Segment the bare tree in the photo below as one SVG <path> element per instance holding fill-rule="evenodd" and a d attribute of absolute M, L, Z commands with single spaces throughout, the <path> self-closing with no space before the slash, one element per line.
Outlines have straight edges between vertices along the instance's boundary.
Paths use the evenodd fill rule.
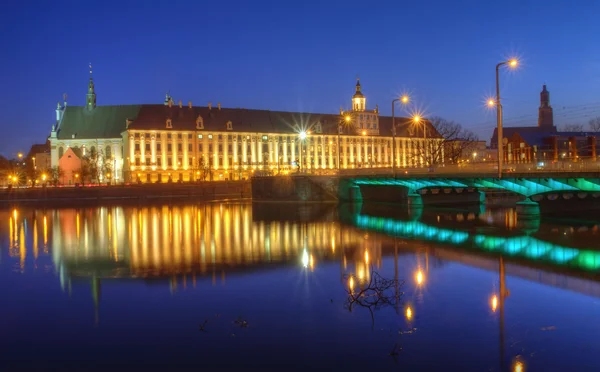
<path fill-rule="evenodd" d="M 412 154 L 413 158 L 418 162 L 422 160 L 426 167 L 432 167 L 446 162 L 455 163 L 467 152 L 472 152 L 478 138 L 472 131 L 463 128 L 459 123 L 447 120 L 440 117 L 433 117 L 424 122 L 411 124 L 416 127 L 409 129 L 409 134 L 412 134 L 411 140 L 413 149 Z M 426 133 L 423 135 L 423 127 L 425 127 Z"/>
<path fill-rule="evenodd" d="M 589 120 L 588 124 L 591 131 L 596 132 L 600 132 L 600 116 L 598 117 L 596 117 Z"/>
<path fill-rule="evenodd" d="M 109 182 L 114 177 L 113 170 L 113 159 L 106 156 L 104 154 L 101 150 L 100 155 L 101 173 L 106 177 L 106 181 Z"/>
<path fill-rule="evenodd" d="M 208 161 L 202 155 L 198 161 L 198 167 L 200 174 L 200 178 L 203 182 L 204 181 L 208 178 L 212 181 L 212 162 Z"/>
<path fill-rule="evenodd" d="M 57 186 L 60 180 L 64 176 L 64 172 L 62 168 L 58 166 L 55 166 L 50 169 L 50 176 L 53 186 Z"/>
<path fill-rule="evenodd" d="M 584 130 L 584 125 L 579 123 L 568 123 L 570 124 L 566 124 L 562 125 L 562 131 L 567 132 L 583 132 Z"/>
<path fill-rule="evenodd" d="M 356 291 L 353 284 L 345 289 L 348 295 L 345 306 L 350 312 L 357 306 L 364 307 L 368 309 L 370 313 L 373 327 L 374 323 L 374 310 L 378 310 L 386 306 L 396 306 L 400 299 L 401 293 L 397 292 L 404 283 L 394 279 L 388 279 L 384 278 L 371 268 L 371 275 L 368 283 L 362 283 L 357 276 L 353 274 L 349 275 L 344 275 L 344 282 L 349 283 L 355 283 L 359 287 Z"/>

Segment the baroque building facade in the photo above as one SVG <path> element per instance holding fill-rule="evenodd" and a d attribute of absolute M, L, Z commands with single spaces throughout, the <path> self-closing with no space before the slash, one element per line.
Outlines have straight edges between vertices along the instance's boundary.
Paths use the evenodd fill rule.
<path fill-rule="evenodd" d="M 71 106 L 58 104 L 55 123 L 50 136 L 52 166 L 73 163 L 59 160 L 66 156 L 68 148 L 77 148 L 67 154 L 98 162 L 98 167 L 106 167 L 107 171 L 99 172 L 97 182 L 153 182 L 243 179 L 259 174 L 288 174 L 294 172 L 326 173 L 342 169 L 391 167 L 394 159 L 398 168 L 425 167 L 424 152 L 426 141 L 440 141 L 432 125 L 425 121 L 418 125 L 408 118 L 395 117 L 396 136 L 392 137 L 392 118 L 380 116 L 378 108 L 367 110 L 366 100 L 358 80 L 350 111 L 340 110 L 339 114 L 323 114 L 230 108 L 225 108 L 220 105 L 194 106 L 189 102 L 185 106 L 180 100 L 177 104 L 168 94 L 162 104 L 110 106 L 96 106 L 96 94 L 93 80 L 90 74 L 85 106 Z M 62 169 L 64 183 L 72 183 L 77 180 L 79 169 Z M 423 126 L 427 126 L 428 138 L 423 138 Z"/>

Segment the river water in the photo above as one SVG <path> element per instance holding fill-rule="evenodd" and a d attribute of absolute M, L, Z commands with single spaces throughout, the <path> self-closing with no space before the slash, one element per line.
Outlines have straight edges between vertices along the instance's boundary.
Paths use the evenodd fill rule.
<path fill-rule="evenodd" d="M 576 219 L 521 221 L 512 209 L 405 211 L 383 206 L 344 206 L 216 203 L 145 207 L 115 206 L 75 209 L 17 209 L 0 211 L 0 364 L 3 370 L 135 370 L 146 368 L 177 370 L 220 370 L 257 367 L 261 370 L 362 369 L 420 371 L 600 371 L 600 260 L 599 221 Z"/>

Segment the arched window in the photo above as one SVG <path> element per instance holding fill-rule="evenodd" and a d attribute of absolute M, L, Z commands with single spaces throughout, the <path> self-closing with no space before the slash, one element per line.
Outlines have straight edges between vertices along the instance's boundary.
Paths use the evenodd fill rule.
<path fill-rule="evenodd" d="M 112 157 L 111 151 L 111 147 L 110 146 L 106 146 L 105 152 L 105 156 L 108 160 L 109 159 Z"/>
<path fill-rule="evenodd" d="M 59 147 L 58 152 L 58 157 L 59 159 L 62 158 L 63 154 L 64 156 L 64 149 L 61 145 L 61 147 Z"/>

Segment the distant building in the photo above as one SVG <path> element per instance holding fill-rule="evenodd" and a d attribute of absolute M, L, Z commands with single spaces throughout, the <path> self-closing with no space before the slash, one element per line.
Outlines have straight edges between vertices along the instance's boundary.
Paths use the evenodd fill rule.
<path fill-rule="evenodd" d="M 455 140 L 450 140 L 445 142 L 446 149 L 445 150 L 446 157 L 445 162 L 447 164 L 455 164 L 474 163 L 491 162 L 496 158 L 495 156 L 496 150 L 489 149 L 486 145 L 486 141 L 477 141 L 457 139 Z"/>
<path fill-rule="evenodd" d="M 38 173 L 43 172 L 47 172 L 51 168 L 50 147 L 50 142 L 47 142 L 43 144 L 36 144 L 32 145 L 26 157 L 26 161 Z"/>
<path fill-rule="evenodd" d="M 553 122 L 553 112 L 550 102 L 549 92 L 544 84 L 540 96 L 540 106 L 538 112 L 538 125 L 534 127 L 503 127 L 504 162 L 509 163 L 551 163 L 564 160 L 575 161 L 580 161 L 584 160 L 593 161 L 597 160 L 598 145 L 597 140 L 600 134 L 595 132 L 559 132 Z M 491 140 L 491 148 L 498 150 L 498 145 L 497 128 L 495 128 Z"/>
<path fill-rule="evenodd" d="M 324 114 L 224 108 L 220 104 L 201 107 L 175 102 L 168 93 L 163 104 L 97 106 L 95 86 L 90 72 L 85 106 L 57 105 L 55 122 L 50 135 L 52 166 L 62 165 L 65 179 L 72 181 L 77 169 L 72 169 L 72 163 L 64 159 L 69 148 L 78 149 L 69 155 L 97 162 L 99 171 L 95 181 L 141 182 L 193 181 L 205 178 L 207 168 L 211 179 L 221 180 L 247 178 L 257 172 L 283 173 L 300 170 L 323 171 L 338 169 L 338 160 L 342 169 L 372 167 L 391 167 L 394 147 L 397 168 L 425 167 L 422 150 L 435 147 L 423 145 L 428 141 L 440 141 L 434 128 L 427 121 L 429 136 L 423 140 L 423 126 L 415 127 L 409 118 L 395 117 L 396 143 L 393 147 L 391 117 L 380 116 L 378 108 L 368 110 L 360 82 L 356 82 L 356 90 L 352 98 L 352 111 L 340 110 L 339 114 Z M 338 155 L 338 138 L 340 150 Z"/>

